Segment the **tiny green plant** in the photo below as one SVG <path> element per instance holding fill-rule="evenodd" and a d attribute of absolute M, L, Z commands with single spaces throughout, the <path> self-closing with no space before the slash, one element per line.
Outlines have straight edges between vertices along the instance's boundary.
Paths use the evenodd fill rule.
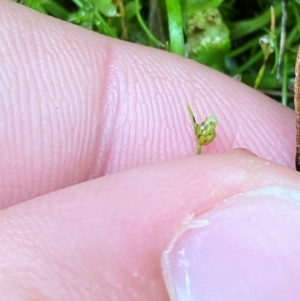
<path fill-rule="evenodd" d="M 195 119 L 194 114 L 190 106 L 188 105 L 187 107 L 189 115 L 191 119 L 193 126 L 197 144 L 197 154 L 201 154 L 202 148 L 203 145 L 207 145 L 209 144 L 215 139 L 216 135 L 216 130 L 215 132 L 218 123 L 218 119 L 214 115 L 210 116 L 203 121 L 202 123 L 198 124 L 197 124 Z"/>
<path fill-rule="evenodd" d="M 271 54 L 275 51 L 275 63 L 271 73 L 273 73 L 276 68 L 278 64 L 278 48 L 276 44 L 275 25 L 275 12 L 273 7 L 271 6 L 270 10 L 271 12 L 271 24 L 269 33 L 261 37 L 260 36 L 259 43 L 260 44 L 263 54 L 264 60 L 262 65 L 255 80 L 254 87 L 256 89 L 257 89 L 263 77 L 267 64 L 268 59 Z"/>

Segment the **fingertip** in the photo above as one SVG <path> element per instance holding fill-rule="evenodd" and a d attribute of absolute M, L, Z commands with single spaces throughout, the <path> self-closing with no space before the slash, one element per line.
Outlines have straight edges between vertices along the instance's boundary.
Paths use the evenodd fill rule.
<path fill-rule="evenodd" d="M 297 300 L 299 293 L 299 283 L 300 267 L 299 263 L 300 245 L 297 241 L 300 231 L 299 215 L 300 191 L 278 186 L 266 186 L 255 190 L 229 197 L 212 210 L 196 218 L 185 221 L 184 227 L 167 248 L 162 259 L 164 274 L 170 294 L 172 300 L 184 301 L 193 300 L 275 300 Z"/>

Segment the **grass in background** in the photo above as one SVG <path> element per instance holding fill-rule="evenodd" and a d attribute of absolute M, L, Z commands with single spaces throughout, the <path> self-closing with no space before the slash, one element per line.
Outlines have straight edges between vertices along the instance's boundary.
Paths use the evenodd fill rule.
<path fill-rule="evenodd" d="M 169 51 L 186 57 L 238 78 L 243 82 L 260 90 L 288 106 L 293 106 L 293 92 L 294 70 L 297 49 L 300 42 L 300 0 L 198 0 L 19 0 L 18 2 L 38 11 L 75 24 L 111 37 Z"/>

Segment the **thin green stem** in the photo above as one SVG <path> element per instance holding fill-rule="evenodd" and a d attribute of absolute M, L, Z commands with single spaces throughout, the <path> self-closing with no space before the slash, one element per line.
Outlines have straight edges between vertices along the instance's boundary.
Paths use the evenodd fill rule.
<path fill-rule="evenodd" d="M 281 100 L 282 104 L 286 106 L 287 104 L 287 99 L 288 81 L 288 59 L 287 55 L 284 55 L 283 58 L 283 68 L 282 85 L 282 98 Z"/>
<path fill-rule="evenodd" d="M 264 73 L 266 66 L 266 62 L 267 60 L 265 59 L 260 69 L 259 70 L 258 74 L 255 80 L 254 88 L 257 89 L 260 83 Z"/>
<path fill-rule="evenodd" d="M 242 73 L 250 67 L 255 63 L 260 60 L 263 56 L 262 52 L 258 52 L 253 56 L 244 64 L 238 68 L 237 68 L 235 73 L 237 74 L 241 74 Z"/>
<path fill-rule="evenodd" d="M 163 48 L 166 46 L 154 36 L 145 23 L 140 13 L 140 5 L 139 0 L 135 0 L 135 10 L 137 19 L 140 25 L 150 40 L 156 44 L 158 46 Z"/>
<path fill-rule="evenodd" d="M 257 41 L 255 40 L 251 40 L 241 46 L 235 49 L 228 54 L 227 53 L 227 57 L 232 58 L 237 56 L 241 54 L 249 49 L 254 46 L 257 46 Z"/>
<path fill-rule="evenodd" d="M 99 31 L 111 37 L 116 38 L 117 38 L 117 35 L 115 33 L 107 23 L 101 15 L 100 13 L 96 12 L 94 13 L 96 26 L 98 27 Z"/>
<path fill-rule="evenodd" d="M 168 21 L 170 48 L 169 48 L 172 53 L 175 53 L 184 57 L 185 51 L 184 39 L 183 30 L 182 12 L 181 9 L 180 0 L 166 0 L 167 16 Z"/>

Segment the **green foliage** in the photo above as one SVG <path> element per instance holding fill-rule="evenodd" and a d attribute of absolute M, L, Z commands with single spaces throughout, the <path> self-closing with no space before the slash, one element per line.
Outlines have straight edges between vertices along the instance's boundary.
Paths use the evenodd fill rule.
<path fill-rule="evenodd" d="M 107 17 L 116 17 L 117 15 L 117 9 L 116 5 L 111 1 L 113 0 L 93 0 L 92 2 L 97 10 L 102 14 Z"/>
<path fill-rule="evenodd" d="M 223 21 L 220 13 L 217 8 L 209 8 L 186 15 L 185 29 L 186 39 L 186 49 L 188 57 L 198 62 L 219 70 L 224 70 L 225 56 L 230 51 L 230 46 L 229 31 Z"/>
<path fill-rule="evenodd" d="M 255 0 L 251 1 L 237 0 L 19 0 L 19 2 L 41 12 L 73 23 L 108 36 L 132 42 L 162 49 L 181 55 L 219 70 L 231 76 L 239 76 L 243 82 L 251 86 L 255 86 L 261 90 L 288 105 L 292 104 L 292 95 L 290 87 L 294 77 L 294 67 L 296 54 L 300 39 L 300 0 Z M 271 18 L 270 5 L 274 5 L 274 28 L 270 30 Z"/>
<path fill-rule="evenodd" d="M 185 52 L 184 38 L 183 31 L 183 26 L 182 13 L 180 0 L 166 0 L 167 14 L 168 21 L 169 37 L 169 50 L 174 53 L 184 56 Z"/>

